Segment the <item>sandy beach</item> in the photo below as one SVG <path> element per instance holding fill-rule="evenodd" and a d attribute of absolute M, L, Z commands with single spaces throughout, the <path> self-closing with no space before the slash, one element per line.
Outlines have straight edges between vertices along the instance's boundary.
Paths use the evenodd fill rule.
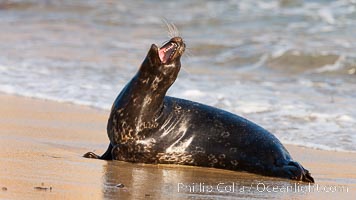
<path fill-rule="evenodd" d="M 161 165 L 153 165 L 135 164 L 116 161 L 108 161 L 86 159 L 81 156 L 88 151 L 94 151 L 99 154 L 105 152 L 108 142 L 106 131 L 106 123 L 109 112 L 82 106 L 1 94 L 0 99 L 0 193 L 0 199 L 149 199 L 315 199 L 353 199 L 356 195 L 356 153 L 335 152 L 310 149 L 296 146 L 286 145 L 292 156 L 310 170 L 317 184 L 311 185 L 280 179 L 261 176 L 248 173 L 204 168 Z"/>

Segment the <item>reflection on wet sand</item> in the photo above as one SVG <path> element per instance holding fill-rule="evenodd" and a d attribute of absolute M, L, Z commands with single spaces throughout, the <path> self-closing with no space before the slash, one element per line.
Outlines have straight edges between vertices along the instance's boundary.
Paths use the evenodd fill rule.
<path fill-rule="evenodd" d="M 103 198 L 110 199 L 120 197 L 130 199 L 141 199 L 145 198 L 158 199 L 189 199 L 211 199 L 231 197 L 244 199 L 249 198 L 282 198 L 290 197 L 291 193 L 278 193 L 268 194 L 266 186 L 272 186 L 280 188 L 293 188 L 296 184 L 300 187 L 309 185 L 306 184 L 280 179 L 261 176 L 243 172 L 234 172 L 210 168 L 191 167 L 187 166 L 161 165 L 149 165 L 128 163 L 117 161 L 109 161 L 103 165 L 104 178 L 103 176 Z M 294 197 L 298 199 L 303 199 L 302 195 Z M 118 184 L 124 184 L 123 188 L 117 187 Z"/>

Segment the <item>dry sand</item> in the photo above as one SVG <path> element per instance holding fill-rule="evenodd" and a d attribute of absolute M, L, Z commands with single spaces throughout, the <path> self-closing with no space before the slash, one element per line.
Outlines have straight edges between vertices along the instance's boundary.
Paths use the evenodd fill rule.
<path fill-rule="evenodd" d="M 107 161 L 88 159 L 81 157 L 85 152 L 95 150 L 99 155 L 106 150 L 108 139 L 105 131 L 108 112 L 85 107 L 67 104 L 6 95 L 0 95 L 0 199 L 7 199 L 151 199 L 297 199 L 354 199 L 356 195 L 356 154 L 316 150 L 288 145 L 286 146 L 294 158 L 299 161 L 311 171 L 317 183 L 310 186 L 302 183 L 281 179 L 260 176 L 248 173 L 195 167 L 135 164 L 116 161 Z M 117 186 L 122 183 L 124 187 Z M 275 192 L 271 191 L 275 187 Z"/>

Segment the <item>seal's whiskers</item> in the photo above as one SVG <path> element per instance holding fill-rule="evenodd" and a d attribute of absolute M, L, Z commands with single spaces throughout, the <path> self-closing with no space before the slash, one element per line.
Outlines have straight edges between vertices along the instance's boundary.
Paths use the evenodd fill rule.
<path fill-rule="evenodd" d="M 168 30 L 168 34 L 169 38 L 177 37 L 181 36 L 180 35 L 178 28 L 172 23 L 169 23 L 167 19 L 163 18 L 165 19 L 162 20 L 166 26 Z"/>

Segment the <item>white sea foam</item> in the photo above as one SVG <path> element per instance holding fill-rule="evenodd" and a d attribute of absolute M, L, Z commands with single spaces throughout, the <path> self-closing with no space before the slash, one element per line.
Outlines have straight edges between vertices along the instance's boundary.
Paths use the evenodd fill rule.
<path fill-rule="evenodd" d="M 206 96 L 206 93 L 203 92 L 199 90 L 189 90 L 185 91 L 181 94 L 186 97 L 200 98 Z"/>
<path fill-rule="evenodd" d="M 266 103 L 258 102 L 260 103 L 254 102 L 239 102 L 240 106 L 234 108 L 234 109 L 236 112 L 237 113 L 242 113 L 246 114 L 255 113 L 267 112 L 272 110 L 272 106 L 270 104 Z"/>
<path fill-rule="evenodd" d="M 321 18 L 326 22 L 330 24 L 334 24 L 336 20 L 335 19 L 333 15 L 331 10 L 328 8 L 323 8 L 319 10 L 318 13 Z"/>
<path fill-rule="evenodd" d="M 285 144 L 295 145 L 297 146 L 306 147 L 314 149 L 322 150 L 331 151 L 343 152 L 356 153 L 356 151 L 350 150 L 340 147 L 331 147 L 327 145 L 325 145 L 314 143 L 308 142 L 306 141 L 300 142 L 293 140 L 294 141 L 285 140 L 280 141 Z"/>
<path fill-rule="evenodd" d="M 342 69 L 344 67 L 343 62 L 345 61 L 345 57 L 344 56 L 340 56 L 337 61 L 333 64 L 331 64 L 325 65 L 317 69 L 313 70 L 315 72 L 320 73 L 325 72 L 336 71 Z"/>
<path fill-rule="evenodd" d="M 355 122 L 355 119 L 348 115 L 340 115 L 339 117 L 338 115 L 336 119 L 340 121 L 349 122 Z"/>

